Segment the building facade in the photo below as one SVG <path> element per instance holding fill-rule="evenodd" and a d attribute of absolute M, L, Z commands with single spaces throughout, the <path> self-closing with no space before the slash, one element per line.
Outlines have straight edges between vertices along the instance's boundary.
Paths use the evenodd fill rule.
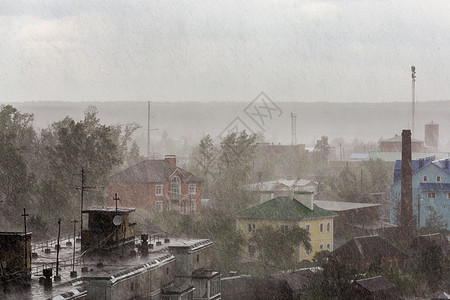
<path fill-rule="evenodd" d="M 395 135 L 394 137 L 380 141 L 380 151 L 383 152 L 401 152 L 402 150 L 402 137 L 399 135 Z M 424 142 L 419 140 L 413 139 L 412 138 L 411 145 L 411 151 L 414 152 L 425 152 L 425 149 Z"/>
<path fill-rule="evenodd" d="M 285 196 L 275 198 L 265 202 L 248 208 L 237 213 L 237 229 L 242 232 L 248 241 L 255 231 L 265 226 L 270 226 L 281 230 L 290 229 L 295 226 L 305 229 L 310 235 L 312 250 L 308 251 L 303 246 L 299 245 L 296 252 L 297 261 L 306 260 L 311 260 L 316 252 L 324 250 L 333 251 L 333 220 L 337 215 L 321 208 L 313 203 L 313 193 L 304 192 L 302 193 L 297 193 L 292 197 Z M 256 255 L 249 243 L 247 250 L 247 255 L 252 256 Z"/>
<path fill-rule="evenodd" d="M 114 206 L 114 195 L 118 193 L 120 200 L 120 206 L 128 206 L 159 212 L 170 210 L 177 210 L 184 214 L 191 214 L 196 215 L 200 213 L 202 184 L 203 180 L 183 169 L 176 166 L 176 157 L 172 155 L 167 155 L 164 160 L 145 160 L 114 175 L 109 178 L 107 206 Z"/>
<path fill-rule="evenodd" d="M 425 227 L 432 217 L 441 216 L 447 223 L 447 229 L 450 229 L 450 210 L 449 206 L 450 200 L 450 158 L 438 160 L 433 160 L 432 158 L 421 160 L 412 160 L 412 187 L 413 197 L 412 201 L 414 220 L 417 227 Z M 401 161 L 396 161 L 394 169 L 394 182 L 391 186 L 390 210 L 391 218 L 391 223 L 398 224 L 399 219 L 401 192 Z"/>

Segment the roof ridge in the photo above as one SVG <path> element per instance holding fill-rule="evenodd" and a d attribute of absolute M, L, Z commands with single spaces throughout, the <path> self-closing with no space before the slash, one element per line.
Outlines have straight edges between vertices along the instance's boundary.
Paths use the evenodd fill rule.
<path fill-rule="evenodd" d="M 365 259 L 365 256 L 362 250 L 362 246 L 360 245 L 359 241 L 355 240 L 357 239 L 355 237 L 354 241 L 358 249 L 358 250 L 360 253 L 363 259 Z"/>

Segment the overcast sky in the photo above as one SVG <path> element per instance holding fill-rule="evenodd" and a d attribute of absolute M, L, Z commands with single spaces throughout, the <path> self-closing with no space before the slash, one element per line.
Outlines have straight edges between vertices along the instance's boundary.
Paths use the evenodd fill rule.
<path fill-rule="evenodd" d="M 262 90 L 276 101 L 382 102 L 411 101 L 411 64 L 417 68 L 417 101 L 450 100 L 450 1 L 420 1 L 404 0 L 392 1 L 338 0 L 320 1 L 282 0 L 226 1 L 198 0 L 141 0 L 114 1 L 98 0 L 36 0 L 24 1 L 0 0 L 0 102 L 53 100 L 58 101 L 119 101 L 123 100 L 152 101 L 250 101 Z"/>

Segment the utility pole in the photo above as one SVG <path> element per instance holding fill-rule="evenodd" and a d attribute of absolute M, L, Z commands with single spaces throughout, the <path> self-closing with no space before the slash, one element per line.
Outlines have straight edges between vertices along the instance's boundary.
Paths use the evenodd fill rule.
<path fill-rule="evenodd" d="M 29 273 L 28 272 L 28 266 L 27 259 L 28 261 L 27 250 L 27 233 L 26 222 L 26 218 L 30 215 L 26 213 L 26 209 L 24 208 L 23 208 L 23 214 L 20 216 L 23 216 L 24 220 L 24 258 L 25 274 Z"/>
<path fill-rule="evenodd" d="M 411 70 L 412 74 L 411 73 L 412 81 L 412 129 L 411 127 L 412 132 L 412 136 L 414 136 L 415 130 L 415 92 L 415 81 L 416 75 L 415 66 L 411 66 Z"/>
<path fill-rule="evenodd" d="M 115 228 L 116 242 L 117 250 L 119 250 L 119 230 L 118 226 L 120 225 L 113 224 L 117 226 Z M 116 206 L 115 204 L 116 215 L 117 217 L 118 209 L 118 201 L 120 201 L 120 199 L 117 193 L 115 193 L 114 196 L 113 201 L 114 199 Z M 114 220 L 113 221 L 114 223 Z"/>
<path fill-rule="evenodd" d="M 151 154 L 151 131 L 154 130 L 158 130 L 158 128 L 151 128 L 151 103 L 152 102 L 148 101 L 148 118 L 147 135 L 147 158 L 150 158 Z"/>
<path fill-rule="evenodd" d="M 74 229 L 73 227 L 74 232 L 73 239 L 74 237 L 73 248 L 73 261 L 72 272 L 70 274 L 71 277 L 76 277 L 77 275 L 77 273 L 74 268 L 75 268 L 75 260 L 76 242 L 76 223 L 79 221 L 75 219 L 71 222 L 74 224 Z"/>
<path fill-rule="evenodd" d="M 59 260 L 60 242 L 60 234 L 61 222 L 61 218 L 59 218 L 58 221 L 58 233 L 56 251 L 57 249 L 56 264 L 56 274 L 54 278 L 55 282 L 57 282 L 61 281 L 61 277 L 59 275 Z M 75 243 L 74 244 L 75 246 Z"/>
<path fill-rule="evenodd" d="M 147 158 L 150 158 L 150 138 L 151 124 L 150 126 L 151 120 L 150 122 L 151 116 L 151 103 L 152 102 L 148 101 L 148 124 L 147 141 Z"/>
<path fill-rule="evenodd" d="M 83 218 L 84 198 L 84 192 L 85 190 L 94 189 L 95 187 L 86 186 L 86 174 L 84 169 L 82 166 L 81 173 L 81 186 L 79 187 L 74 187 L 77 189 L 81 191 L 80 200 L 80 231 L 84 230 L 83 229 Z"/>

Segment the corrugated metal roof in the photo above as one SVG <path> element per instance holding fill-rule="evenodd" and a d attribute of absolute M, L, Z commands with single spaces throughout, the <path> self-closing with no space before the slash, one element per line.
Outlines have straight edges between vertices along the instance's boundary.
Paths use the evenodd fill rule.
<path fill-rule="evenodd" d="M 323 217 L 333 217 L 338 216 L 334 213 L 326 210 L 314 205 L 313 210 L 311 210 L 292 197 L 281 196 L 251 207 L 250 207 L 239 212 L 235 215 L 239 218 L 271 219 L 278 220 L 296 220 L 311 219 Z"/>
<path fill-rule="evenodd" d="M 319 183 L 309 180 L 301 179 L 297 180 L 285 179 L 279 179 L 279 180 L 263 182 L 248 185 L 248 189 L 255 191 L 264 191 L 287 190 L 311 190 L 310 186 L 312 186 L 314 190 Z"/>
<path fill-rule="evenodd" d="M 379 206 L 379 204 L 367 203 L 355 203 L 349 202 L 331 201 L 317 200 L 313 202 L 321 208 L 331 211 L 344 211 L 357 209 L 369 207 L 374 207 Z"/>

